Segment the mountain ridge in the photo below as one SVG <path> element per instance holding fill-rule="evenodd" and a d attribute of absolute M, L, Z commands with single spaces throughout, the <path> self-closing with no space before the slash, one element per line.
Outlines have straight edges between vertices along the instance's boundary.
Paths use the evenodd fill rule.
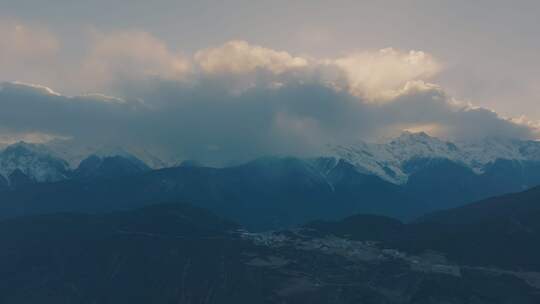
<path fill-rule="evenodd" d="M 475 171 L 470 165 L 451 157 L 437 157 L 451 150 L 461 156 L 458 146 L 431 137 L 424 133 L 416 134 L 408 133 L 389 143 L 385 153 L 395 155 L 390 158 L 403 174 L 408 174 L 406 183 L 395 183 L 387 180 L 361 166 L 350 157 L 329 156 L 308 158 L 267 156 L 231 167 L 216 168 L 193 162 L 176 167 L 152 170 L 135 158 L 118 156 L 91 156 L 80 164 L 80 168 L 70 172 L 69 177 L 43 184 L 35 183 L 19 171 L 13 176 L 17 181 L 10 185 L 8 178 L 0 178 L 0 201 L 1 217 L 10 217 L 23 214 L 69 211 L 99 212 L 139 207 L 153 200 L 169 201 L 184 200 L 209 209 L 221 215 L 228 216 L 246 226 L 262 230 L 299 225 L 316 218 L 335 219 L 358 213 L 370 213 L 395 217 L 407 221 L 425 213 L 454 207 L 501 194 L 521 191 L 540 184 L 540 162 L 534 160 L 536 156 L 536 143 L 521 142 L 522 158 L 513 160 L 498 159 L 485 165 L 482 172 Z M 373 154 L 359 149 L 355 155 L 362 154 L 375 159 Z M 386 168 L 386 162 L 374 162 L 381 168 Z M 388 169 L 387 174 L 396 170 Z M 407 153 L 398 152 L 404 149 Z"/>
<path fill-rule="evenodd" d="M 81 162 L 76 168 L 72 168 L 68 162 L 60 157 L 45 145 L 31 144 L 23 142 L 19 142 L 8 146 L 0 151 L 0 188 L 14 188 L 35 183 L 48 183 L 80 178 L 101 177 L 110 177 L 134 174 L 150 170 L 148 166 L 134 156 L 126 153 L 110 155 L 101 155 L 92 154 L 85 158 Z"/>
<path fill-rule="evenodd" d="M 540 142 L 528 140 L 489 138 L 473 142 L 454 142 L 446 141 L 430 136 L 424 132 L 415 133 L 405 132 L 398 137 L 383 143 L 371 143 L 361 142 L 349 145 L 328 146 L 326 154 L 342 158 L 350 162 L 360 169 L 371 172 L 388 181 L 398 184 L 403 184 L 407 182 L 411 172 L 407 172 L 405 168 L 407 162 L 417 159 L 447 159 L 466 166 L 478 175 L 485 172 L 486 167 L 498 160 L 508 160 L 540 162 Z"/>
<path fill-rule="evenodd" d="M 433 137 L 424 132 L 413 133 L 405 131 L 398 137 L 379 143 L 358 142 L 346 145 L 329 145 L 316 157 L 310 158 L 331 158 L 342 159 L 354 165 L 359 172 L 373 174 L 385 180 L 395 184 L 406 184 L 409 178 L 414 172 L 409 164 L 418 160 L 435 159 L 446 159 L 469 168 L 477 175 L 481 175 L 499 160 L 509 160 L 519 162 L 540 163 L 540 142 L 536 141 L 526 140 L 495 138 L 486 138 L 480 141 L 460 142 L 453 142 Z M 102 158 L 116 156 L 135 158 L 143 162 L 152 169 L 175 167 L 183 162 L 175 158 L 174 162 L 158 158 L 145 152 L 135 151 L 131 153 L 130 149 L 116 148 L 95 148 L 87 147 L 77 152 L 71 151 L 67 142 L 60 143 L 56 142 L 41 144 L 30 144 L 22 142 L 3 148 L 3 152 L 18 146 L 23 147 L 41 155 L 48 155 L 68 163 L 68 168 L 75 170 L 83 160 L 93 155 Z M 10 172 L 2 174 L 2 167 L 0 163 L 0 174 L 7 178 Z M 202 165 L 195 158 L 188 161 Z M 137 156 L 143 154 L 143 158 Z M 298 158 L 304 157 L 292 156 Z"/>

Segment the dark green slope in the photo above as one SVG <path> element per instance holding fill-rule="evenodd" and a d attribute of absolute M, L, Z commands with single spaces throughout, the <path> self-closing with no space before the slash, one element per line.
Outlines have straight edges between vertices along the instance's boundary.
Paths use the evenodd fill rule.
<path fill-rule="evenodd" d="M 338 222 L 315 222 L 308 225 L 319 233 L 326 233 L 357 240 L 381 241 L 386 247 L 398 249 L 413 253 L 419 253 L 431 250 L 443 253 L 450 259 L 460 264 L 503 267 L 504 269 L 519 270 L 540 271 L 540 186 L 524 192 L 499 196 L 456 208 L 427 215 L 412 223 L 406 224 L 385 217 L 369 216 L 354 216 Z"/>
<path fill-rule="evenodd" d="M 84 304 L 147 303 L 163 304 L 174 303 L 289 303 L 312 304 L 335 303 L 406 304 L 467 303 L 484 304 L 515 303 L 531 304 L 540 302 L 539 291 L 515 274 L 498 273 L 453 265 L 443 266 L 426 258 L 400 255 L 366 243 L 351 241 L 346 237 L 340 239 L 318 236 L 312 231 L 295 230 L 275 233 L 252 234 L 239 231 L 237 225 L 221 219 L 204 210 L 180 204 L 167 204 L 129 211 L 93 215 L 71 214 L 67 213 L 26 217 L 0 221 L 0 303 L 10 304 L 33 303 L 51 304 L 78 303 Z M 379 217 L 360 216 L 340 227 L 349 235 L 355 234 L 355 222 L 363 222 L 369 227 L 378 224 L 377 233 L 392 233 L 403 224 Z M 459 270 L 452 272 L 445 271 L 445 267 Z M 383 229 L 387 224 L 392 228 L 388 232 Z"/>

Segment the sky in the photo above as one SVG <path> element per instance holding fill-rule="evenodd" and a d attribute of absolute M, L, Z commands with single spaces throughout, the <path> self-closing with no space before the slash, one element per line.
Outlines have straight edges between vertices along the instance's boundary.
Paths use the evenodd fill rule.
<path fill-rule="evenodd" d="M 319 145 L 373 139 L 391 135 L 406 129 L 425 131 L 436 136 L 459 139 L 502 136 L 537 139 L 537 123 L 540 119 L 540 59 L 540 1 L 463 0 L 337 1 L 239 1 L 107 0 L 81 1 L 59 0 L 0 0 L 0 83 L 0 142 L 20 139 L 44 141 L 54 138 L 67 138 L 90 142 L 106 142 L 153 147 L 190 157 L 204 155 L 209 158 L 247 158 L 263 153 L 304 153 L 317 150 Z M 108 133 L 101 128 L 116 129 Z"/>

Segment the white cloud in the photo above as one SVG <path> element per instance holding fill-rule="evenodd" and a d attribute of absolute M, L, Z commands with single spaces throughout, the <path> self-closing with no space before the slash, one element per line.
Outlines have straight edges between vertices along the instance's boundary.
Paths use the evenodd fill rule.
<path fill-rule="evenodd" d="M 290 69 L 300 68 L 308 65 L 308 60 L 301 57 L 295 57 L 284 51 L 279 51 L 250 44 L 245 41 L 237 40 L 227 42 L 219 47 L 205 49 L 197 52 L 194 57 L 196 62 L 202 69 L 205 73 L 214 74 L 230 73 L 231 74 L 243 74 L 252 72 L 258 69 L 264 69 L 276 74 L 282 73 Z"/>
<path fill-rule="evenodd" d="M 372 100 L 387 100 L 393 98 L 411 81 L 428 80 L 440 71 L 441 65 L 430 55 L 421 51 L 415 51 L 403 52 L 391 48 L 388 48 L 373 52 L 363 52 L 355 53 L 341 58 L 327 61 L 338 66 L 346 73 L 350 91 L 354 94 Z"/>
<path fill-rule="evenodd" d="M 421 80 L 427 81 L 439 71 L 441 65 L 430 55 L 420 51 L 404 52 L 389 48 L 377 51 L 358 52 L 340 58 L 328 59 L 309 58 L 252 44 L 241 40 L 233 40 L 216 47 L 199 50 L 190 58 L 171 48 L 164 42 L 147 32 L 139 31 L 119 31 L 104 33 L 94 31 L 90 36 L 89 48 L 83 57 L 66 62 L 60 58 L 49 58 L 62 51 L 58 39 L 45 29 L 31 27 L 14 22 L 0 24 L 0 34 L 5 38 L 0 41 L 0 80 L 22 80 L 26 82 L 51 84 L 71 92 L 99 92 L 114 93 L 118 87 L 126 83 L 143 82 L 149 79 L 190 80 L 212 78 L 237 93 L 256 86 L 277 87 L 290 82 L 303 83 L 318 82 L 333 88 L 345 90 L 363 99 L 377 102 L 392 100 L 404 89 L 408 82 Z M 42 61 L 38 64 L 33 64 L 32 60 Z"/>
<path fill-rule="evenodd" d="M 5 83 L 0 83 L 0 91 L 2 91 L 6 85 L 10 86 L 11 87 L 17 87 L 20 89 L 25 90 L 29 92 L 33 92 L 37 94 L 40 94 L 56 96 L 61 96 L 61 94 L 55 91 L 48 87 L 43 85 L 27 83 L 18 81 L 13 81 L 15 82 Z"/>
<path fill-rule="evenodd" d="M 199 67 L 203 77 L 217 75 L 222 76 L 229 86 L 237 86 L 240 81 L 242 89 L 252 87 L 256 84 L 274 87 L 278 84 L 294 81 L 300 83 L 307 83 L 316 81 L 337 89 L 342 89 L 365 100 L 376 102 L 390 101 L 412 86 L 418 87 L 418 83 L 423 82 L 426 86 L 430 86 L 427 82 L 441 70 L 441 64 L 430 55 L 421 51 L 410 51 L 406 52 L 389 48 L 376 51 L 368 51 L 353 53 L 346 56 L 332 59 L 320 59 L 295 56 L 288 53 L 250 44 L 244 41 L 234 40 L 217 47 L 205 49 L 197 52 L 194 56 L 194 65 Z"/>
<path fill-rule="evenodd" d="M 274 84 L 293 80 L 301 82 L 310 82 L 315 79 L 332 87 L 344 89 L 357 96 L 369 101 L 380 102 L 392 100 L 412 83 L 427 82 L 440 71 L 441 65 L 434 57 L 427 53 L 413 50 L 406 52 L 389 48 L 373 51 L 368 51 L 353 53 L 343 57 L 331 59 L 306 58 L 292 55 L 286 52 L 279 51 L 250 44 L 244 41 L 235 40 L 227 42 L 219 47 L 205 49 L 197 52 L 194 57 L 195 64 L 199 66 L 204 75 L 220 75 L 232 78 L 241 79 L 242 75 L 250 74 L 250 80 L 254 78 L 252 74 L 258 71 L 271 73 L 264 78 L 270 88 Z"/>
<path fill-rule="evenodd" d="M 508 118 L 510 121 L 516 124 L 524 126 L 531 129 L 534 133 L 537 139 L 540 139 L 540 121 L 536 120 L 532 120 L 528 117 L 526 115 L 522 115 L 522 116 L 514 118 Z"/>

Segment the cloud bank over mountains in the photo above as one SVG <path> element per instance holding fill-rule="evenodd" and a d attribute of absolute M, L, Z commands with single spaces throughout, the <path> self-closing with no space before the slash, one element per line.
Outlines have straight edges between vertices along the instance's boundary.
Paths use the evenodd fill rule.
<path fill-rule="evenodd" d="M 425 52 L 388 49 L 355 52 L 334 58 L 315 58 L 251 44 L 241 40 L 228 41 L 221 45 L 200 50 L 191 55 L 173 49 L 149 33 L 136 31 L 121 31 L 110 33 L 92 33 L 84 56 L 68 68 L 52 68 L 57 74 L 55 79 L 65 79 L 64 84 L 81 93 L 74 96 L 62 95 L 47 87 L 16 82 L 1 69 L 0 78 L 7 81 L 0 84 L 0 141 L 7 142 L 21 139 L 45 142 L 55 138 L 90 144 L 111 145 L 157 150 L 186 159 L 196 159 L 216 163 L 233 160 L 243 160 L 267 154 L 307 155 L 321 153 L 327 144 L 345 144 L 360 140 L 371 140 L 399 134 L 402 130 L 425 131 L 432 135 L 459 140 L 472 140 L 487 137 L 537 138 L 538 130 L 534 124 L 523 118 L 513 120 L 501 117 L 492 111 L 455 100 L 439 86 L 430 82 L 444 65 Z M 33 49 L 57 58 L 51 62 L 61 63 L 62 47 L 58 39 L 44 30 L 0 25 L 0 32 L 10 31 L 9 48 L 32 48 L 30 41 L 44 47 Z M 25 53 L 16 50 L 0 55 L 1 67 L 16 64 Z M 40 64 L 36 63 L 35 77 L 29 74 L 35 66 L 30 65 L 22 81 L 39 83 Z M 46 60 L 44 55 L 38 55 L 35 60 Z M 30 38 L 43 36 L 45 42 Z M 81 92 L 99 92 L 99 94 L 86 94 Z"/>

